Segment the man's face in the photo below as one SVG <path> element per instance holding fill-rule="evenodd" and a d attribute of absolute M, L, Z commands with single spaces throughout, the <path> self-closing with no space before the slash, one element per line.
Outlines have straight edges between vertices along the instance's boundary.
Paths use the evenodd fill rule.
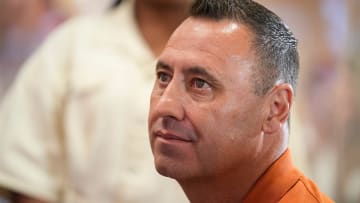
<path fill-rule="evenodd" d="M 256 159 L 256 154 L 261 147 L 262 125 L 265 118 L 263 109 L 264 103 L 264 98 L 254 94 L 254 87 L 252 78 L 253 56 L 251 49 L 251 42 L 253 35 L 245 25 L 228 20 L 216 21 L 199 18 L 188 18 L 173 34 L 160 57 L 156 68 L 157 78 L 155 82 L 151 97 L 149 120 L 149 127 L 150 141 L 157 169 L 160 174 L 180 180 L 221 175 L 234 169 L 245 168 Z"/>

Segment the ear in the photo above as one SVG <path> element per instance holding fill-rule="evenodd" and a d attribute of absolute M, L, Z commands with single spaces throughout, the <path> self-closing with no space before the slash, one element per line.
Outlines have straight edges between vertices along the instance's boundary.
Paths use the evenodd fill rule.
<path fill-rule="evenodd" d="M 267 95 L 267 101 L 266 105 L 267 111 L 267 116 L 262 129 L 265 134 L 271 134 L 276 132 L 280 130 L 284 125 L 286 123 L 289 116 L 291 106 L 293 101 L 294 93 L 292 88 L 291 85 L 284 83 L 285 84 L 280 84 L 275 86 Z"/>

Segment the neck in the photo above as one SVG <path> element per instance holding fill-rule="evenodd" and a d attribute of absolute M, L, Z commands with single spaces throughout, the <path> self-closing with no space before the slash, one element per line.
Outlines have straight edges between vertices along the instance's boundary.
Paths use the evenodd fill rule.
<path fill-rule="evenodd" d="M 261 151 L 254 156 L 254 158 L 251 162 L 246 164 L 244 163 L 234 167 L 222 173 L 215 176 L 210 176 L 187 180 L 177 180 L 185 192 L 191 203 L 201 203 L 205 202 L 212 203 L 222 202 L 231 203 L 235 203 L 242 202 L 246 197 L 246 196 L 254 186 L 257 181 L 266 171 L 285 151 L 287 147 L 285 143 L 284 136 L 281 136 L 281 141 L 275 141 L 273 135 L 269 135 L 264 137 L 266 145 L 260 145 Z"/>
<path fill-rule="evenodd" d="M 149 3 L 145 1 L 137 0 L 135 4 L 135 8 L 136 18 L 140 31 L 155 56 L 158 56 L 164 47 L 167 41 L 172 33 L 181 22 L 188 16 L 188 12 L 190 4 L 188 3 L 183 3 L 180 5 L 168 5 L 165 3 L 162 4 L 158 3 Z"/>
<path fill-rule="evenodd" d="M 178 181 L 183 189 L 186 195 L 189 199 L 191 203 L 201 203 L 205 202 L 210 203 L 224 202 L 229 203 L 235 203 L 242 202 L 246 195 L 250 190 L 254 182 L 256 182 L 258 175 L 262 172 L 252 170 L 249 168 L 245 170 L 241 169 L 237 171 L 228 171 L 227 173 L 215 178 L 213 177 L 205 177 L 201 179 L 192 180 L 188 181 Z M 238 173 L 241 171 L 246 171 L 246 173 Z"/>

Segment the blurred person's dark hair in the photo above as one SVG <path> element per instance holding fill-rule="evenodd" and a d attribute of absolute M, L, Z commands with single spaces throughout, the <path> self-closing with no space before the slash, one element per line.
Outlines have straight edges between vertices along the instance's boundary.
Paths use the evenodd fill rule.
<path fill-rule="evenodd" d="M 113 2 L 111 6 L 111 8 L 114 8 L 121 4 L 122 0 L 117 0 L 113 1 Z"/>

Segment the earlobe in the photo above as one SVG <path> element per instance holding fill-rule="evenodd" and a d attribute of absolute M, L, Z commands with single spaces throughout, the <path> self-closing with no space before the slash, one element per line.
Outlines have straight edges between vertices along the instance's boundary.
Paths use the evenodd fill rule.
<path fill-rule="evenodd" d="M 276 86 L 275 86 L 272 91 L 268 94 L 268 106 L 267 104 L 268 109 L 267 113 L 268 113 L 267 117 L 263 125 L 263 130 L 265 134 L 271 134 L 276 132 L 280 130 L 285 123 L 286 123 L 289 116 L 290 108 L 292 104 L 293 96 L 293 91 L 292 87 L 288 84 L 280 84 Z"/>

